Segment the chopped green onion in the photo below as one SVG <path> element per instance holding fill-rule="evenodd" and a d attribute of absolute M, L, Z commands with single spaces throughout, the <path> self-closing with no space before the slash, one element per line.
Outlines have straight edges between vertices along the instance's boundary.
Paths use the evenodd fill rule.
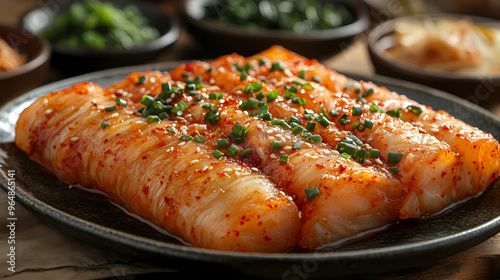
<path fill-rule="evenodd" d="M 297 93 L 298 91 L 297 87 L 293 86 L 290 86 L 288 90 L 293 93 Z"/>
<path fill-rule="evenodd" d="M 362 145 L 363 143 L 359 138 L 354 135 L 348 135 L 347 138 L 351 139 L 354 143 L 358 145 Z"/>
<path fill-rule="evenodd" d="M 187 141 L 194 140 L 194 137 L 188 135 L 184 135 L 180 137 L 179 140 L 183 141 Z"/>
<path fill-rule="evenodd" d="M 240 81 L 243 81 L 247 79 L 247 73 L 246 72 L 242 72 L 240 77 Z"/>
<path fill-rule="evenodd" d="M 385 113 L 393 117 L 402 119 L 403 117 L 403 113 L 401 109 L 392 109 L 394 110 L 389 110 Z"/>
<path fill-rule="evenodd" d="M 335 117 L 339 115 L 339 113 L 334 109 L 333 109 L 329 112 L 329 116 L 331 117 Z"/>
<path fill-rule="evenodd" d="M 255 111 L 251 113 L 249 113 L 249 115 L 250 117 L 263 115 L 264 114 L 268 113 L 269 106 L 267 105 L 263 105 L 265 106 L 262 106 L 258 109 Z"/>
<path fill-rule="evenodd" d="M 355 82 L 354 87 L 355 93 L 359 94 L 361 90 L 361 88 L 360 84 L 356 83 Z"/>
<path fill-rule="evenodd" d="M 320 195 L 319 187 L 318 186 L 314 186 L 310 188 L 307 188 L 304 190 L 306 195 L 307 201 L 312 201 L 312 200 Z"/>
<path fill-rule="evenodd" d="M 295 142 L 294 144 L 293 142 L 292 149 L 299 149 L 301 147 L 302 143 L 298 142 Z"/>
<path fill-rule="evenodd" d="M 103 121 L 100 125 L 103 130 L 107 127 L 110 126 L 110 123 L 106 121 Z"/>
<path fill-rule="evenodd" d="M 225 139 L 219 139 L 216 141 L 217 149 L 226 149 L 229 145 L 228 141 Z"/>
<path fill-rule="evenodd" d="M 356 123 L 352 126 L 352 131 L 358 130 L 360 132 L 364 132 L 366 128 L 363 124 L 364 123 L 358 122 Z"/>
<path fill-rule="evenodd" d="M 220 118 L 220 116 L 218 112 L 214 111 L 210 111 L 208 112 L 207 112 L 204 118 L 205 121 L 211 125 L 214 126 L 219 122 Z"/>
<path fill-rule="evenodd" d="M 350 157 L 353 156 L 349 154 L 345 152 L 344 151 L 341 155 L 341 157 L 345 158 L 346 159 L 352 158 Z"/>
<path fill-rule="evenodd" d="M 216 159 L 220 159 L 223 155 L 224 157 L 224 153 L 221 152 L 217 150 L 214 150 L 212 153 L 212 154 Z"/>
<path fill-rule="evenodd" d="M 293 93 L 290 91 L 288 91 L 284 93 L 284 98 L 288 100 L 293 98 Z"/>
<path fill-rule="evenodd" d="M 248 132 L 248 128 L 241 126 L 237 121 L 236 123 L 232 129 L 233 133 L 238 137 L 244 138 Z"/>
<path fill-rule="evenodd" d="M 294 135 L 298 135 L 299 134 L 305 130 L 305 128 L 299 125 L 297 125 L 292 128 L 292 132 Z"/>
<path fill-rule="evenodd" d="M 267 101 L 270 102 L 274 101 L 278 96 L 278 90 L 274 90 L 268 93 L 267 94 Z"/>
<path fill-rule="evenodd" d="M 371 130 L 373 128 L 374 122 L 370 120 L 368 120 L 368 119 L 364 121 L 364 127 L 365 127 Z"/>
<path fill-rule="evenodd" d="M 288 161 L 288 155 L 281 155 L 279 159 L 279 162 L 282 163 L 287 163 Z"/>
<path fill-rule="evenodd" d="M 345 125 L 351 121 L 347 119 L 346 119 L 348 115 L 347 114 L 346 112 L 345 114 L 344 114 L 340 117 L 338 121 L 340 125 Z"/>
<path fill-rule="evenodd" d="M 110 112 L 116 110 L 116 106 L 111 106 L 109 107 L 105 107 L 105 111 L 108 112 Z"/>
<path fill-rule="evenodd" d="M 263 85 L 262 87 L 262 84 L 257 81 L 253 83 L 252 82 L 250 89 L 254 92 L 256 92 L 262 89 Z"/>
<path fill-rule="evenodd" d="M 292 99 L 292 103 L 297 104 L 301 106 L 307 105 L 306 104 L 307 102 L 305 98 L 293 97 Z"/>
<path fill-rule="evenodd" d="M 158 117 L 161 119 L 167 119 L 168 118 L 168 114 L 166 112 L 162 112 L 158 114 Z"/>
<path fill-rule="evenodd" d="M 182 116 L 184 110 L 187 109 L 187 106 L 185 102 L 181 100 L 176 104 L 174 108 L 171 109 L 171 113 L 172 113 L 177 116 Z"/>
<path fill-rule="evenodd" d="M 149 123 L 153 122 L 157 122 L 161 119 L 156 115 L 149 115 L 146 117 L 146 121 Z"/>
<path fill-rule="evenodd" d="M 327 127 L 330 123 L 330 121 L 322 114 L 317 114 L 319 115 L 315 116 L 315 120 L 321 125 L 324 127 Z"/>
<path fill-rule="evenodd" d="M 379 157 L 379 150 L 375 149 L 370 149 L 369 152 L 369 157 L 371 158 L 375 158 L 375 159 Z"/>
<path fill-rule="evenodd" d="M 263 59 L 259 59 L 259 65 L 261 65 L 261 66 L 266 64 L 266 61 Z"/>
<path fill-rule="evenodd" d="M 238 151 L 238 149 L 236 145 L 232 144 L 231 145 L 227 151 L 227 156 L 231 157 L 235 157 L 237 155 Z"/>
<path fill-rule="evenodd" d="M 183 72 L 182 75 L 183 78 L 187 78 L 191 76 L 191 73 L 189 72 Z"/>
<path fill-rule="evenodd" d="M 247 101 L 243 101 L 240 105 L 239 108 L 245 110 L 251 110 L 256 108 L 259 101 L 255 99 L 250 97 Z"/>
<path fill-rule="evenodd" d="M 377 105 L 371 105 L 370 107 L 370 111 L 373 113 L 378 112 L 379 109 Z"/>
<path fill-rule="evenodd" d="M 362 115 L 363 109 L 363 107 L 361 106 L 353 106 L 352 109 L 352 115 L 354 116 L 358 116 Z"/>
<path fill-rule="evenodd" d="M 288 120 L 288 123 L 291 124 L 291 123 L 300 124 L 301 122 L 301 120 L 293 116 L 290 116 Z"/>
<path fill-rule="evenodd" d="M 305 74 L 306 76 L 305 70 L 301 70 L 300 72 L 299 70 L 298 76 L 299 78 L 304 79 L 305 79 Z"/>
<path fill-rule="evenodd" d="M 322 142 L 322 137 L 319 135 L 311 135 L 306 139 L 312 143 L 318 143 Z"/>
<path fill-rule="evenodd" d="M 395 167 L 391 167 L 390 166 L 389 171 L 394 174 L 399 174 L 398 169 L 396 166 Z"/>
<path fill-rule="evenodd" d="M 198 143 L 204 143 L 205 141 L 205 140 L 204 136 L 200 135 L 195 135 L 194 137 L 194 141 Z"/>
<path fill-rule="evenodd" d="M 123 106 L 121 107 L 125 107 L 127 106 L 127 102 L 124 100 L 120 98 L 116 98 L 115 101 L 117 104 L 118 105 Z"/>
<path fill-rule="evenodd" d="M 344 88 L 347 89 L 351 88 L 354 82 L 354 80 L 350 79 L 346 84 Z"/>
<path fill-rule="evenodd" d="M 280 141 L 273 141 L 271 142 L 272 144 L 273 150 L 276 150 L 274 151 L 281 149 L 282 147 L 282 142 Z"/>
<path fill-rule="evenodd" d="M 311 131 L 309 132 L 313 132 L 315 128 L 316 123 L 311 121 L 309 121 L 306 126 L 306 130 Z"/>
<path fill-rule="evenodd" d="M 243 150 L 240 155 L 241 158 L 246 158 L 248 154 L 248 153 L 252 151 L 252 149 L 248 148 L 244 150 Z"/>
<path fill-rule="evenodd" d="M 284 71 L 285 69 L 284 65 L 282 61 L 279 61 L 275 63 L 272 63 L 271 67 L 270 72 L 277 70 Z"/>
<path fill-rule="evenodd" d="M 374 89 L 372 88 L 370 88 L 364 92 L 362 96 L 363 97 L 367 97 L 373 93 L 374 91 Z"/>
<path fill-rule="evenodd" d="M 321 83 L 321 78 L 318 76 L 317 75 L 313 75 L 312 78 L 313 81 L 317 83 Z"/>
<path fill-rule="evenodd" d="M 389 151 L 387 159 L 387 163 L 390 164 L 397 164 L 401 161 L 403 154 L 404 153 L 396 152 Z"/>
<path fill-rule="evenodd" d="M 219 100 L 223 98 L 223 94 L 219 92 L 215 93 L 210 93 L 209 95 L 209 99 L 212 100 Z"/>
<path fill-rule="evenodd" d="M 258 92 L 260 93 L 256 94 L 256 99 L 258 100 L 262 100 L 265 96 L 263 92 Z"/>
<path fill-rule="evenodd" d="M 344 142 L 340 142 L 337 146 L 337 151 L 339 151 L 341 153 L 346 153 L 350 155 L 352 155 L 356 154 L 357 150 L 357 146 L 351 143 Z"/>
<path fill-rule="evenodd" d="M 423 111 L 421 107 L 414 105 L 410 105 L 406 107 L 408 110 L 417 116 L 419 116 Z"/>
<path fill-rule="evenodd" d="M 175 134 L 175 131 L 173 129 L 169 128 L 167 128 L 167 131 L 171 134 Z"/>
<path fill-rule="evenodd" d="M 138 85 L 140 85 L 144 83 L 146 78 L 145 76 L 140 76 L 135 84 Z"/>

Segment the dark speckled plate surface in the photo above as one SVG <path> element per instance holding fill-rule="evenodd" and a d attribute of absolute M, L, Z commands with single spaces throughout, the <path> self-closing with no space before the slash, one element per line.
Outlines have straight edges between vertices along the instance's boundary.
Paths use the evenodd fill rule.
<path fill-rule="evenodd" d="M 107 70 L 64 80 L 34 90 L 10 102 L 0 109 L 0 182 L 5 191 L 7 184 L 7 169 L 16 170 L 17 200 L 38 216 L 54 224 L 63 231 L 98 246 L 103 246 L 128 254 L 147 257 L 165 266 L 181 269 L 212 269 L 228 271 L 249 275 L 270 277 L 282 279 L 306 279 L 346 275 L 380 273 L 419 265 L 436 260 L 467 249 L 500 232 L 500 185 L 495 184 L 481 195 L 440 214 L 422 221 L 403 221 L 392 225 L 383 230 L 344 244 L 334 250 L 309 253 L 285 253 L 275 254 L 223 252 L 189 247 L 128 215 L 101 196 L 76 188 L 70 188 L 55 177 L 44 172 L 13 144 L 15 123 L 20 112 L 37 98 L 51 91 L 62 89 L 81 81 L 90 81 L 106 86 L 121 80 L 130 72 L 156 69 L 169 70 L 180 63 L 164 63 Z M 496 139 L 500 139 L 500 120 L 484 110 L 443 92 L 405 82 L 379 77 L 369 78 L 380 86 L 384 86 L 437 109 L 443 109 L 473 125 L 493 134 Z M 369 79 L 353 76 L 354 79 Z"/>

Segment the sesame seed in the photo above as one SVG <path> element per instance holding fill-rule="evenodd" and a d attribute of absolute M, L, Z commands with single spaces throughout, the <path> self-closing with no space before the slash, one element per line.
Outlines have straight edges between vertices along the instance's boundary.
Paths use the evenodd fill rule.
<path fill-rule="evenodd" d="M 183 117 L 187 118 L 192 117 L 192 114 L 188 114 Z"/>
<path fill-rule="evenodd" d="M 258 127 L 256 128 L 263 129 L 263 126 L 260 124 L 255 125 Z"/>
<path fill-rule="evenodd" d="M 200 147 L 196 147 L 196 152 L 200 152 L 201 151 Z"/>
<path fill-rule="evenodd" d="M 204 166 L 202 169 L 202 171 L 206 171 L 208 168 L 208 166 Z"/>
<path fill-rule="evenodd" d="M 79 140 L 79 137 L 72 137 L 70 140 L 73 142 L 75 142 Z"/>
<path fill-rule="evenodd" d="M 254 167 L 253 167 L 249 169 L 253 170 L 251 171 L 257 172 L 260 170 Z"/>
<path fill-rule="evenodd" d="M 315 155 L 309 156 L 313 159 L 318 159 L 319 157 Z"/>
<path fill-rule="evenodd" d="M 167 104 L 172 102 L 173 99 L 171 98 L 167 98 L 165 101 Z"/>
<path fill-rule="evenodd" d="M 286 146 L 282 148 L 285 150 L 290 150 L 293 148 L 290 146 Z"/>
<path fill-rule="evenodd" d="M 276 159 L 276 155 L 275 154 L 271 154 L 270 157 L 274 159 L 275 157 Z"/>
<path fill-rule="evenodd" d="M 175 93 L 172 93 L 170 96 L 171 99 L 175 98 Z"/>
<path fill-rule="evenodd" d="M 92 99 L 91 102 L 92 104 L 96 104 L 97 103 L 96 99 Z"/>
<path fill-rule="evenodd" d="M 236 89 L 235 94 L 238 95 L 242 94 L 242 91 L 241 90 L 237 90 Z"/>
<path fill-rule="evenodd" d="M 118 97 L 114 94 L 111 94 L 111 96 L 114 100 L 115 99 Z"/>
<path fill-rule="evenodd" d="M 323 180 L 327 178 L 328 176 L 328 174 L 324 174 L 321 179 Z"/>
<path fill-rule="evenodd" d="M 101 105 L 99 105 L 98 107 L 97 105 L 97 109 L 101 110 L 105 109 L 105 106 Z"/>
<path fill-rule="evenodd" d="M 224 168 L 223 171 L 226 172 L 230 172 L 234 170 L 231 168 Z"/>
<path fill-rule="evenodd" d="M 193 161 L 192 159 L 191 164 L 194 164 L 200 161 L 197 159 L 194 160 Z"/>
<path fill-rule="evenodd" d="M 300 210 L 298 213 L 298 214 L 300 220 L 302 216 L 302 212 Z"/>
<path fill-rule="evenodd" d="M 47 109 L 46 111 L 45 109 L 45 114 L 51 114 L 53 110 L 51 109 Z"/>
<path fill-rule="evenodd" d="M 112 118 L 117 117 L 120 115 L 117 113 L 113 113 L 110 117 Z"/>
<path fill-rule="evenodd" d="M 436 133 L 439 132 L 439 129 L 434 127 L 430 129 L 430 132 Z"/>
<path fill-rule="evenodd" d="M 294 113 L 298 112 L 298 109 L 294 108 L 293 108 L 288 109 L 292 112 L 296 112 Z"/>
<path fill-rule="evenodd" d="M 142 121 L 136 121 L 133 123 L 138 124 L 142 124 Z"/>
<path fill-rule="evenodd" d="M 377 158 L 376 160 L 375 158 L 375 162 L 379 164 L 383 164 L 381 160 Z"/>
<path fill-rule="evenodd" d="M 44 105 L 48 105 L 49 102 L 48 99 L 44 99 L 43 102 Z"/>
<path fill-rule="evenodd" d="M 178 146 L 182 146 L 186 144 L 188 142 L 183 141 L 177 144 Z"/>
<path fill-rule="evenodd" d="M 305 92 L 305 89 L 301 89 L 300 92 L 301 94 L 305 94 L 306 90 Z"/>

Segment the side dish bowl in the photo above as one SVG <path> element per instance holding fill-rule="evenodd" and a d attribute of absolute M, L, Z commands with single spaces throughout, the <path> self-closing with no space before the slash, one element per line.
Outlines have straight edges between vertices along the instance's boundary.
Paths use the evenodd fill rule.
<path fill-rule="evenodd" d="M 493 102 L 500 101 L 500 74 L 492 74 L 476 75 L 462 74 L 454 72 L 437 71 L 429 70 L 417 67 L 390 57 L 384 52 L 394 45 L 393 33 L 398 22 L 409 20 L 440 19 L 440 18 L 461 19 L 467 18 L 471 19 L 473 23 L 488 27 L 493 27 L 500 28 L 500 22 L 493 19 L 473 16 L 450 14 L 432 14 L 430 15 L 420 15 L 397 18 L 383 23 L 375 27 L 368 35 L 368 49 L 371 60 L 377 74 L 407 80 L 449 92 L 471 102 L 485 107 Z"/>
<path fill-rule="evenodd" d="M 180 35 L 180 28 L 176 19 L 160 11 L 153 6 L 143 1 L 119 0 L 102 0 L 102 2 L 108 2 L 120 8 L 132 5 L 138 8 L 143 15 L 149 20 L 149 25 L 156 28 L 160 34 L 158 38 L 141 45 L 126 49 L 106 48 L 100 49 L 96 49 L 80 47 L 68 47 L 55 44 L 51 44 L 53 52 L 52 64 L 66 74 L 78 74 L 103 69 L 121 66 L 139 64 L 155 58 L 167 48 L 177 41 Z M 68 10 L 75 1 L 71 1 L 56 7 L 46 5 L 32 10 L 25 14 L 21 20 L 21 26 L 26 30 L 35 34 L 40 34 L 53 20 L 55 16 Z"/>
<path fill-rule="evenodd" d="M 339 53 L 348 47 L 354 40 L 356 36 L 366 30 L 369 24 L 369 17 L 367 8 L 363 2 L 356 0 L 338 0 L 318 1 L 321 3 L 338 3 L 343 4 L 352 15 L 353 19 L 352 23 L 331 29 L 317 30 L 300 34 L 289 31 L 260 29 L 258 30 L 250 30 L 243 27 L 239 27 L 231 26 L 214 21 L 204 19 L 204 5 L 214 0 L 183 0 L 180 6 L 185 25 L 190 33 L 202 46 L 205 50 L 209 51 L 214 55 L 219 55 L 238 51 L 237 52 L 243 55 L 250 55 L 261 51 L 273 45 L 279 45 L 308 57 L 314 57 L 320 59 Z"/>
<path fill-rule="evenodd" d="M 0 104 L 18 95 L 41 85 L 46 76 L 50 62 L 51 53 L 50 45 L 46 40 L 17 28 L 6 26 L 0 26 L 0 37 L 11 47 L 17 51 L 26 58 L 26 62 L 22 65 L 10 71 L 0 72 Z"/>

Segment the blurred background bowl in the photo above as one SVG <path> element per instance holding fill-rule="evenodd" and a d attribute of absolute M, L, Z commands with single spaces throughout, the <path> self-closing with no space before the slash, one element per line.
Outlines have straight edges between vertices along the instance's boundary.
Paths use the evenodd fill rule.
<path fill-rule="evenodd" d="M 127 49 L 113 49 L 109 48 L 99 49 L 95 49 L 80 47 L 69 47 L 52 44 L 52 65 L 66 74 L 74 75 L 109 68 L 144 63 L 156 57 L 177 41 L 180 35 L 180 27 L 178 21 L 174 18 L 160 11 L 144 1 L 118 0 L 103 0 L 100 2 L 109 2 L 117 7 L 122 8 L 131 5 L 135 5 L 148 20 L 151 27 L 155 27 L 160 33 L 159 38 L 137 46 Z M 45 5 L 30 11 L 23 16 L 21 20 L 21 27 L 34 34 L 40 34 L 52 21 L 57 14 L 66 12 L 75 1 L 66 1 L 66 3 L 55 7 L 52 5 Z"/>
<path fill-rule="evenodd" d="M 339 3 L 344 5 L 354 18 L 352 23 L 331 29 L 317 30 L 300 34 L 289 31 L 262 29 L 252 30 L 242 27 L 231 26 L 211 20 L 204 19 L 204 5 L 215 0 L 182 0 L 180 7 L 186 28 L 193 37 L 201 44 L 203 48 L 214 56 L 237 52 L 242 55 L 249 56 L 264 50 L 273 45 L 280 45 L 307 57 L 320 59 L 334 55 L 346 49 L 354 40 L 356 36 L 366 30 L 370 20 L 366 6 L 362 1 L 354 0 L 340 0 L 318 1 L 322 3 Z"/>
<path fill-rule="evenodd" d="M 500 74 L 468 75 L 454 72 L 436 71 L 429 70 L 417 67 L 390 57 L 384 52 L 394 45 L 393 33 L 398 22 L 410 19 L 422 20 L 431 18 L 434 19 L 444 18 L 459 19 L 470 18 L 475 24 L 479 24 L 483 26 L 500 28 L 500 22 L 489 18 L 465 15 L 453 14 L 443 14 L 428 14 L 400 17 L 383 23 L 377 26 L 370 31 L 367 41 L 369 54 L 375 70 L 377 74 L 402 79 L 440 89 L 463 98 L 476 104 L 486 107 L 489 103 L 500 101 Z"/>
<path fill-rule="evenodd" d="M 26 63 L 10 71 L 0 72 L 0 104 L 14 97 L 43 84 L 45 78 L 50 64 L 51 50 L 49 43 L 45 40 L 21 29 L 7 26 L 0 26 L 0 37 L 12 48 L 16 50 L 22 55 L 26 56 Z"/>

